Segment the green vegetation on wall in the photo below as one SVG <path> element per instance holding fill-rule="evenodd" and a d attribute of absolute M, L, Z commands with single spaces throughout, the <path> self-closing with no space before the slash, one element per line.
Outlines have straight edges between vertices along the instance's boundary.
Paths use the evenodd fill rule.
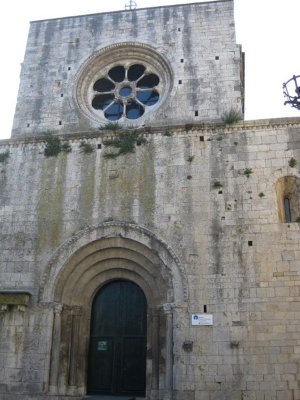
<path fill-rule="evenodd" d="M 115 150 L 110 152 L 106 151 L 103 156 L 107 159 L 113 159 L 123 154 L 134 153 L 136 145 L 140 145 L 146 143 L 146 139 L 142 137 L 140 132 L 136 131 L 123 130 L 121 131 L 116 131 L 114 139 L 108 139 L 103 141 L 103 144 L 108 147 L 111 147 Z"/>
<path fill-rule="evenodd" d="M 93 152 L 94 150 L 93 146 L 91 144 L 84 141 L 81 141 L 80 144 L 80 148 L 82 153 L 89 154 Z"/>
<path fill-rule="evenodd" d="M 295 168 L 297 165 L 297 161 L 293 156 L 289 161 L 289 165 L 291 168 Z"/>
<path fill-rule="evenodd" d="M 3 163 L 4 162 L 9 158 L 10 154 L 8 150 L 4 151 L 6 152 L 0 153 L 0 163 Z"/>
<path fill-rule="evenodd" d="M 67 142 L 62 143 L 59 137 L 48 134 L 46 138 L 46 145 L 44 151 L 44 155 L 47 157 L 54 157 L 58 156 L 59 153 L 62 152 L 68 153 L 72 151 L 72 149 L 69 143 Z"/>
<path fill-rule="evenodd" d="M 234 109 L 230 109 L 229 111 L 223 113 L 221 117 L 222 121 L 226 124 L 233 124 L 241 120 L 242 118 L 241 113 L 238 111 Z"/>

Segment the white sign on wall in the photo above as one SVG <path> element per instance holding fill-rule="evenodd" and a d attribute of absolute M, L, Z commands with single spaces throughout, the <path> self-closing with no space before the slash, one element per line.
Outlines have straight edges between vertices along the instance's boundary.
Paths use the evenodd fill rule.
<path fill-rule="evenodd" d="M 213 315 L 209 314 L 192 314 L 192 325 L 198 326 L 209 325 L 213 325 Z"/>

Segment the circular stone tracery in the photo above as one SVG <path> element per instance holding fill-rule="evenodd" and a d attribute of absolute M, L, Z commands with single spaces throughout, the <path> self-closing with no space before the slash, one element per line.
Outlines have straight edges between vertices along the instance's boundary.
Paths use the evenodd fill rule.
<path fill-rule="evenodd" d="M 97 80 L 93 86 L 95 93 L 92 103 L 92 107 L 97 110 L 102 110 L 106 119 L 113 121 L 119 120 L 123 117 L 131 120 L 140 118 L 144 113 L 147 107 L 155 105 L 159 100 L 159 87 L 160 79 L 156 74 L 147 72 L 147 68 L 141 64 L 134 64 L 126 67 L 120 65 L 111 68 L 106 75 Z"/>
<path fill-rule="evenodd" d="M 126 120 L 131 126 L 137 119 L 139 124 L 144 121 L 145 117 L 164 102 L 171 88 L 172 78 L 171 68 L 164 58 L 148 45 L 132 43 L 124 43 L 108 47 L 91 56 L 82 67 L 75 78 L 75 89 L 74 96 L 78 106 L 87 117 L 97 122 L 118 121 L 126 124 Z"/>

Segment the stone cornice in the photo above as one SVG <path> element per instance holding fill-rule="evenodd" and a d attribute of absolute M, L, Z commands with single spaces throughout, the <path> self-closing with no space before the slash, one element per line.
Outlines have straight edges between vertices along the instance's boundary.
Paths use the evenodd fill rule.
<path fill-rule="evenodd" d="M 224 134 L 229 133 L 236 133 L 246 131 L 255 131 L 291 128 L 300 128 L 300 118 L 296 117 L 290 118 L 265 119 L 257 120 L 241 121 L 230 125 L 218 122 L 214 123 L 198 123 L 167 126 L 158 126 L 139 128 L 135 129 L 141 132 L 141 134 L 156 135 L 156 134 L 160 135 L 164 133 L 166 129 L 174 134 L 205 133 L 211 133 L 211 134 L 223 132 Z M 88 131 L 61 134 L 55 133 L 55 136 L 59 136 L 63 140 L 68 140 L 73 141 L 85 139 L 100 139 L 109 136 L 113 136 L 115 132 L 108 130 L 92 130 Z M 0 141 L 0 147 L 13 146 L 17 146 L 21 144 L 40 143 L 45 142 L 46 136 L 44 135 L 29 136 L 20 136 L 8 139 L 4 139 Z"/>

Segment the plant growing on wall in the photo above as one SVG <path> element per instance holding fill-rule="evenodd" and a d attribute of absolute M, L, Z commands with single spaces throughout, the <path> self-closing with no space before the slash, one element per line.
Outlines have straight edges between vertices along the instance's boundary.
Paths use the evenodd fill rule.
<path fill-rule="evenodd" d="M 248 179 L 252 173 L 253 173 L 252 168 L 246 168 L 243 173 L 246 177 L 247 176 Z"/>
<path fill-rule="evenodd" d="M 121 129 L 123 127 L 117 122 L 111 122 L 107 123 L 99 128 L 101 130 L 107 130 L 114 131 L 114 132 Z"/>
<path fill-rule="evenodd" d="M 84 154 L 89 154 L 93 152 L 94 150 L 93 146 L 91 144 L 84 141 L 81 141 L 79 146 L 81 150 L 81 152 L 86 153 Z"/>
<path fill-rule="evenodd" d="M 146 139 L 143 138 L 139 132 L 135 131 L 131 132 L 132 131 L 123 131 L 121 132 L 116 132 L 115 138 L 111 139 L 104 140 L 103 143 L 106 146 L 113 148 L 118 151 L 110 152 L 106 152 L 104 155 L 105 158 L 115 158 L 123 154 L 134 153 L 136 145 L 140 145 L 146 143 Z"/>
<path fill-rule="evenodd" d="M 241 120 L 242 118 L 241 113 L 238 111 L 232 108 L 228 111 L 223 113 L 221 117 L 222 121 L 226 124 L 233 124 Z"/>
<path fill-rule="evenodd" d="M 47 135 L 46 141 L 46 145 L 44 151 L 44 155 L 47 157 L 58 156 L 59 153 L 62 152 L 68 153 L 72 151 L 72 149 L 69 143 L 67 142 L 61 143 L 60 137 L 54 136 L 50 134 L 51 135 Z"/>
<path fill-rule="evenodd" d="M 55 156 L 56 157 L 61 151 L 61 142 L 59 138 L 51 135 L 48 135 L 46 139 L 46 146 L 44 150 L 44 155 L 47 157 Z"/>
<path fill-rule="evenodd" d="M 9 150 L 4 151 L 6 152 L 0 153 L 0 163 L 2 163 L 6 161 L 9 157 L 10 155 Z"/>
<path fill-rule="evenodd" d="M 64 142 L 61 146 L 61 150 L 66 153 L 68 153 L 72 151 L 72 149 L 69 143 L 68 142 Z"/>
<path fill-rule="evenodd" d="M 217 181 L 216 180 L 213 184 L 213 187 L 217 189 L 217 188 L 221 188 L 223 186 L 221 182 Z"/>
<path fill-rule="evenodd" d="M 297 161 L 293 156 L 289 161 L 289 165 L 291 168 L 295 168 L 297 165 Z"/>

